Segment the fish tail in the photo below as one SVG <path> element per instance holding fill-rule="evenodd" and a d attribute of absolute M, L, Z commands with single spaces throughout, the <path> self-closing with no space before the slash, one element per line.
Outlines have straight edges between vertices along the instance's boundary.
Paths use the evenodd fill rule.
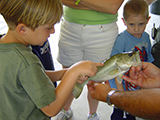
<path fill-rule="evenodd" d="M 80 83 L 75 84 L 75 85 L 72 92 L 74 97 L 77 99 L 80 95 L 82 92 L 84 85 L 88 84 L 89 79 L 85 81 L 83 82 L 85 83 L 79 84 Z"/>
<path fill-rule="evenodd" d="M 77 99 L 80 95 L 82 93 L 83 87 L 78 87 L 77 83 L 74 87 L 72 92 L 74 97 Z"/>

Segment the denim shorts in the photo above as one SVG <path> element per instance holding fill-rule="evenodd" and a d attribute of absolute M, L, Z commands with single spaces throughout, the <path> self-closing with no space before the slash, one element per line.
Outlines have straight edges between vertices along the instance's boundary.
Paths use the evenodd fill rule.
<path fill-rule="evenodd" d="M 100 62 L 106 58 L 109 58 L 111 51 L 115 41 L 118 34 L 118 28 L 116 22 L 108 24 L 96 25 L 85 25 L 73 23 L 69 22 L 65 20 L 62 20 L 61 25 L 59 40 L 58 47 L 59 45 L 59 51 L 57 59 L 59 63 L 60 63 L 64 66 L 68 67 L 77 62 L 84 60 L 89 60 L 95 62 Z"/>

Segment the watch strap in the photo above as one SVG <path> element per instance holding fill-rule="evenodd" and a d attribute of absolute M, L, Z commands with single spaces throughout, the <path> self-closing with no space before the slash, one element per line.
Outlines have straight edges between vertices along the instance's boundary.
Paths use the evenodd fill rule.
<path fill-rule="evenodd" d="M 110 98 L 115 92 L 119 92 L 119 90 L 111 90 L 108 94 L 106 98 L 107 102 L 108 105 L 113 106 L 115 105 L 111 104 L 110 99 Z"/>

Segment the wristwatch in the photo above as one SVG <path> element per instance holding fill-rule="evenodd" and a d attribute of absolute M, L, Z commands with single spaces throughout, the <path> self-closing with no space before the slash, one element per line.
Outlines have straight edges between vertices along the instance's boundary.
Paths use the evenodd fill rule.
<path fill-rule="evenodd" d="M 110 98 L 115 92 L 119 92 L 119 90 L 111 90 L 108 94 L 106 98 L 107 102 L 107 104 L 114 107 L 114 104 L 111 104 L 110 99 Z"/>

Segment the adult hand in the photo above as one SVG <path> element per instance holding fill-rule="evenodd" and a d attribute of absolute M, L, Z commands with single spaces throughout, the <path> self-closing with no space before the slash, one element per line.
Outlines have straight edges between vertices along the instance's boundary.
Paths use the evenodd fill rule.
<path fill-rule="evenodd" d="M 106 102 L 106 98 L 108 94 L 108 92 L 112 90 L 109 85 L 108 83 L 108 85 L 106 84 L 98 83 L 91 81 L 90 80 L 87 86 L 92 98 L 97 100 L 100 101 Z"/>
<path fill-rule="evenodd" d="M 139 67 L 131 67 L 130 72 L 130 77 L 124 76 L 123 74 L 122 78 L 127 81 L 136 85 L 142 88 L 160 88 L 160 69 L 151 63 L 146 62 L 142 62 L 142 66 L 141 68 Z"/>

